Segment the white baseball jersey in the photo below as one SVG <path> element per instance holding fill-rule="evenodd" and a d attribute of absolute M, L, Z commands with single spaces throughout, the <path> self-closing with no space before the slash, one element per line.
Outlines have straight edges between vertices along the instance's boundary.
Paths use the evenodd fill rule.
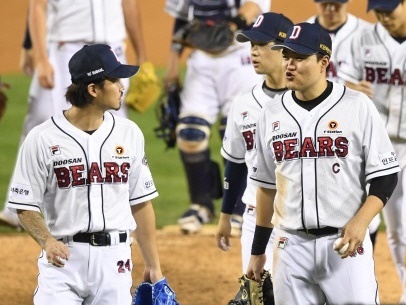
<path fill-rule="evenodd" d="M 79 42 L 112 44 L 122 41 L 126 38 L 126 31 L 122 7 L 121 0 L 47 0 L 47 38 L 49 41 L 66 42 Z"/>
<path fill-rule="evenodd" d="M 400 170 L 395 153 L 384 126 L 374 105 L 364 94 L 347 88 L 334 82 L 332 93 L 320 104 L 309 112 L 294 102 L 291 90 L 283 95 L 280 102 L 266 108 L 262 113 L 257 126 L 257 153 L 251 177 L 251 182 L 260 187 L 277 189 L 275 200 L 275 209 L 272 221 L 275 226 L 287 230 L 318 228 L 327 226 L 341 228 L 353 217 L 365 201 L 367 194 L 365 189 L 367 182 L 376 177 L 392 174 Z"/>
<path fill-rule="evenodd" d="M 257 123 L 258 119 L 263 108 L 273 103 L 275 96 L 282 94 L 287 90 L 268 90 L 265 94 L 262 81 L 253 87 L 251 91 L 237 96 L 231 105 L 227 121 L 227 124 L 221 150 L 221 154 L 225 159 L 235 163 L 245 163 L 248 170 L 247 180 L 249 177 L 249 173 L 252 167 L 254 158 L 256 153 L 255 144 L 255 138 Z M 256 206 L 256 191 L 257 187 L 247 182 L 247 185 L 243 195 L 242 200 L 247 206 L 243 215 L 243 222 L 241 240 L 242 264 L 242 270 L 244 274 L 247 270 L 251 255 L 251 249 L 254 236 L 256 220 L 256 211 L 254 207 Z M 268 243 L 266 250 L 267 260 L 264 268 L 269 271 L 272 266 L 272 256 L 273 234 Z"/>
<path fill-rule="evenodd" d="M 228 116 L 226 129 L 221 148 L 221 155 L 227 160 L 237 163 L 245 163 L 250 173 L 256 153 L 255 146 L 255 137 L 258 119 L 263 108 L 273 103 L 276 96 L 283 94 L 286 90 L 282 90 L 268 91 L 272 96 L 265 93 L 262 87 L 263 81 L 253 87 L 252 91 L 239 95 L 232 103 Z M 256 186 L 247 182 L 247 187 L 241 200 L 247 205 L 256 206 Z M 277 99 L 278 103 L 281 100 Z"/>
<path fill-rule="evenodd" d="M 338 77 L 337 72 L 339 66 L 344 63 L 345 64 L 350 63 L 351 59 L 349 55 L 351 46 L 351 39 L 353 35 L 361 31 L 365 28 L 372 28 L 372 24 L 355 16 L 351 14 L 347 14 L 347 20 L 345 24 L 340 28 L 336 34 L 330 34 L 332 41 L 332 55 L 330 59 L 330 63 L 329 70 L 327 74 L 327 77 L 330 81 L 342 83 L 344 82 Z M 313 24 L 316 20 L 317 16 L 313 16 L 306 21 Z"/>
<path fill-rule="evenodd" d="M 373 100 L 386 125 L 387 130 L 392 140 L 396 142 L 406 142 L 406 113 L 403 109 L 406 94 L 404 87 L 406 80 L 405 76 L 406 68 L 406 41 L 400 44 L 394 39 L 389 34 L 382 25 L 378 23 L 371 29 L 366 29 L 353 37 L 351 51 L 348 56 L 352 58 L 349 64 L 341 65 L 338 75 L 343 79 L 353 83 L 357 83 L 361 80 L 365 80 L 372 83 L 372 89 L 374 93 Z"/>
<path fill-rule="evenodd" d="M 144 202 L 156 197 L 157 194 L 144 151 L 144 137 L 137 125 L 129 120 L 120 118 L 106 112 L 101 126 L 91 135 L 71 125 L 62 114 L 55 116 L 33 129 L 28 135 L 20 149 L 9 196 L 9 208 L 13 210 L 21 209 L 43 212 L 47 226 L 53 236 L 58 239 L 67 236 L 71 236 L 79 232 L 91 232 L 121 230 L 134 230 L 136 225 L 129 206 Z"/>

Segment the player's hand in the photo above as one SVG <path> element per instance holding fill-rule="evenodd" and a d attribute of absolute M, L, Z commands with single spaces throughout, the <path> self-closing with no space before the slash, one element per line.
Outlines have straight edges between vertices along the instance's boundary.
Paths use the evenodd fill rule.
<path fill-rule="evenodd" d="M 20 68 L 24 73 L 27 77 L 28 76 L 32 77 L 34 72 L 34 61 L 33 57 L 32 50 L 29 50 L 22 48 L 20 55 L 20 63 L 19 61 Z"/>
<path fill-rule="evenodd" d="M 230 241 L 231 231 L 231 214 L 221 213 L 219 221 L 217 228 L 217 231 L 215 236 L 217 241 L 217 245 L 220 249 L 224 251 L 228 251 L 230 249 L 231 245 Z"/>
<path fill-rule="evenodd" d="M 260 255 L 251 255 L 251 256 L 247 271 L 246 273 L 248 278 L 252 279 L 259 283 L 261 283 L 262 279 L 262 275 L 264 268 L 266 260 L 266 256 L 267 255 L 264 254 Z"/>
<path fill-rule="evenodd" d="M 160 268 L 150 268 L 146 267 L 144 270 L 143 277 L 143 281 L 147 282 L 154 283 L 162 279 L 164 277 Z"/>
<path fill-rule="evenodd" d="M 374 94 L 371 82 L 364 80 L 363 80 L 356 84 L 346 82 L 347 87 L 362 92 L 368 96 L 369 98 L 373 98 Z"/>
<path fill-rule="evenodd" d="M 342 233 L 343 238 L 341 244 L 343 245 L 348 242 L 349 246 L 346 252 L 340 256 L 342 258 L 347 258 L 351 253 L 355 252 L 360 245 L 361 245 L 364 240 L 369 223 L 365 223 L 363 222 L 355 216 L 344 226 Z"/>
<path fill-rule="evenodd" d="M 65 261 L 69 259 L 70 253 L 69 249 L 68 248 L 63 242 L 59 241 L 58 241 L 54 238 L 49 238 L 46 242 L 44 246 L 44 250 L 46 253 L 46 258 L 47 256 L 48 263 L 53 264 L 53 265 L 58 267 L 62 267 L 65 265 Z"/>
<path fill-rule="evenodd" d="M 51 89 L 54 87 L 54 70 L 51 64 L 48 60 L 41 60 L 43 61 L 38 61 L 37 68 L 39 82 L 42 88 Z"/>

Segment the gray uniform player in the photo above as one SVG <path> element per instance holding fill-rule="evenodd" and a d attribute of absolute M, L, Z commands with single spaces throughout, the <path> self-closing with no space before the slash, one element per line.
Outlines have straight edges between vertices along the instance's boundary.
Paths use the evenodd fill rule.
<path fill-rule="evenodd" d="M 34 298 L 34 304 L 114 304 L 119 305 L 131 303 L 132 269 L 130 233 L 136 229 L 136 235 L 145 263 L 144 280 L 154 282 L 163 279 L 158 257 L 155 238 L 155 217 L 151 201 L 157 194 L 144 151 L 144 137 L 137 125 L 129 120 L 115 116 L 106 110 L 121 108 L 124 87 L 120 79 L 130 77 L 138 71 L 138 66 L 121 65 L 111 46 L 98 44 L 84 47 L 75 54 L 68 63 L 73 82 L 67 90 L 66 97 L 73 106 L 34 128 L 27 136 L 20 149 L 9 196 L 9 208 L 18 214 L 22 225 L 42 248 L 38 261 L 39 272 L 38 283 Z"/>
<path fill-rule="evenodd" d="M 405 219 L 406 215 L 405 200 L 406 184 L 406 170 L 406 118 L 404 110 L 406 94 L 404 89 L 406 68 L 406 5 L 403 0 L 374 0 L 368 2 L 368 9 L 374 11 L 378 21 L 372 29 L 366 29 L 353 38 L 351 52 L 348 53 L 350 64 L 342 65 L 339 70 L 339 76 L 347 81 L 347 85 L 363 92 L 370 96 L 380 113 L 398 157 L 402 171 L 399 177 L 399 182 L 388 204 L 383 210 L 388 240 L 397 270 L 402 283 L 402 290 L 401 303 L 406 305 L 406 224 Z"/>
<path fill-rule="evenodd" d="M 373 251 L 367 228 L 371 220 L 382 208 L 396 185 L 399 168 L 395 153 L 383 124 L 375 107 L 366 95 L 326 80 L 326 72 L 331 54 L 332 43 L 329 34 L 317 24 L 299 23 L 290 30 L 283 44 L 273 46 L 274 50 L 283 48 L 283 61 L 288 91 L 281 97 L 281 101 L 266 108 L 262 113 L 257 125 L 257 155 L 250 180 L 257 186 L 257 221 L 250 262 L 247 274 L 259 281 L 265 260 L 265 246 L 274 225 L 275 229 L 273 264 L 273 277 L 275 304 L 379 304 L 378 289 L 374 271 Z M 366 185 L 369 181 L 371 185 L 368 194 Z M 343 238 L 333 247 L 334 243 L 339 237 Z M 338 256 L 334 250 L 342 252 Z"/>
<path fill-rule="evenodd" d="M 328 80 L 340 83 L 344 83 L 344 81 L 337 76 L 338 68 L 341 64 L 347 64 L 352 59 L 347 55 L 350 53 L 351 45 L 351 38 L 357 33 L 366 28 L 372 28 L 372 24 L 353 15 L 348 12 L 348 0 L 315 0 L 317 15 L 308 19 L 307 22 L 319 24 L 322 27 L 328 32 L 332 40 L 332 54 L 330 60 L 330 64 L 327 73 L 327 78 Z M 373 245 L 375 244 L 376 237 L 381 220 L 379 213 L 373 220 L 368 228 Z"/>
<path fill-rule="evenodd" d="M 252 166 L 255 155 L 255 139 L 257 121 L 262 109 L 273 102 L 275 97 L 282 94 L 287 90 L 282 68 L 282 55 L 281 51 L 270 50 L 270 46 L 283 41 L 289 28 L 293 26 L 293 22 L 282 14 L 270 13 L 264 13 L 259 16 L 251 29 L 242 32 L 237 35 L 237 41 L 244 43 L 251 42 L 251 57 L 254 68 L 257 73 L 265 76 L 265 80 L 255 85 L 250 92 L 238 95 L 234 100 L 230 108 L 225 134 L 220 154 L 227 160 L 225 168 L 224 183 L 224 193 L 221 212 L 216 237 L 218 246 L 223 250 L 228 250 L 230 246 L 231 226 L 231 215 L 238 198 L 242 196 L 242 200 L 246 207 L 243 216 L 243 223 L 241 240 L 242 252 L 242 271 L 247 270 L 255 227 L 256 209 L 256 186 L 247 183 L 248 171 Z M 272 264 L 272 239 L 267 248 L 268 259 L 265 268 L 270 271 Z"/>
<path fill-rule="evenodd" d="M 220 54 L 211 54 L 198 50 L 193 51 L 187 61 L 187 67 L 181 97 L 180 119 L 177 128 L 177 143 L 186 175 L 189 191 L 191 205 L 178 221 L 182 231 L 186 233 L 194 233 L 199 231 L 203 224 L 211 220 L 214 215 L 214 208 L 213 199 L 221 197 L 221 183 L 218 165 L 212 162 L 210 157 L 209 142 L 212 125 L 216 122 L 219 115 L 221 115 L 220 134 L 223 135 L 227 116 L 232 99 L 239 93 L 250 90 L 262 77 L 257 75 L 251 65 L 249 45 L 234 43 Z M 241 28 L 245 28 L 254 21 L 259 14 L 270 10 L 270 0 L 221 0 L 217 1 L 207 0 L 166 0 L 166 11 L 175 18 L 174 32 L 193 19 L 217 21 L 228 21 L 235 24 Z M 171 52 L 165 79 L 166 86 L 179 84 L 179 63 L 181 50 L 175 44 Z M 240 211 L 234 211 L 236 215 L 242 215 L 245 205 L 239 204 Z M 242 217 L 235 217 L 236 223 Z"/>
<path fill-rule="evenodd" d="M 51 0 L 30 0 L 29 19 L 29 25 L 36 62 L 35 74 L 32 80 L 29 91 L 29 105 L 20 142 L 21 143 L 29 131 L 34 127 L 52 116 L 60 113 L 69 106 L 64 97 L 66 89 L 71 83 L 68 67 L 68 62 L 72 55 L 86 44 L 101 43 L 106 43 L 113 47 L 121 62 L 126 63 L 125 45 L 126 29 L 129 34 L 129 38 L 136 52 L 139 64 L 146 60 L 145 49 L 142 37 L 138 7 L 138 0 Z M 18 220 L 5 209 L 0 214 L 0 224 L 7 224 L 15 227 L 19 225 Z M 126 117 L 127 112 L 124 104 L 115 114 Z M 124 84 L 128 88 L 128 79 L 123 79 Z"/>

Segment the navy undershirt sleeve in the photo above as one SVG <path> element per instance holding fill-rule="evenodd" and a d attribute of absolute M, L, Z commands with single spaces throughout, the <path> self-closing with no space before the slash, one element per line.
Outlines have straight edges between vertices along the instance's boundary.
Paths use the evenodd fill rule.
<path fill-rule="evenodd" d="M 395 173 L 393 174 L 377 177 L 371 180 L 370 185 L 369 191 L 369 195 L 373 195 L 381 199 L 384 205 L 385 205 L 391 196 L 397 184 L 398 180 L 398 175 L 399 174 Z"/>
<path fill-rule="evenodd" d="M 223 198 L 221 212 L 228 214 L 232 214 L 233 211 L 238 199 L 240 198 L 245 190 L 246 186 L 247 178 L 248 171 L 245 163 L 237 163 L 227 160 L 225 167 L 224 181 Z"/>

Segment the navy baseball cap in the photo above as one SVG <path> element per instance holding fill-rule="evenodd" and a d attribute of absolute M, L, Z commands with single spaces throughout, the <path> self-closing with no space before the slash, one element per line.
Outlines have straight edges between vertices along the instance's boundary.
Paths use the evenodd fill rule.
<path fill-rule="evenodd" d="M 321 3 L 326 3 L 324 2 L 333 3 L 346 3 L 349 1 L 347 0 L 314 0 L 314 2 Z"/>
<path fill-rule="evenodd" d="M 86 45 L 80 50 L 73 55 L 69 62 L 69 71 L 71 75 L 71 79 L 73 84 L 88 83 L 105 77 L 118 78 L 127 78 L 133 76 L 139 70 L 139 66 L 127 65 L 122 65 L 113 50 L 109 45 L 101 44 L 95 44 L 93 45 Z"/>
<path fill-rule="evenodd" d="M 378 10 L 388 12 L 390 12 L 396 9 L 396 7 L 403 1 L 401 0 L 368 0 L 368 6 L 367 11 L 374 10 Z"/>
<path fill-rule="evenodd" d="M 259 15 L 255 22 L 250 29 L 241 32 L 237 34 L 236 39 L 239 42 L 245 42 L 250 41 L 262 43 L 267 43 L 271 41 L 278 40 L 283 42 L 286 37 L 287 31 L 294 25 L 293 22 L 282 14 L 272 13 L 274 12 L 270 12 Z"/>
<path fill-rule="evenodd" d="M 276 50 L 286 48 L 294 52 L 299 54 L 308 55 L 317 54 L 317 53 L 331 57 L 332 51 L 332 41 L 330 36 L 327 31 L 323 29 L 320 25 L 312 23 L 303 22 L 295 25 L 288 31 L 287 36 L 283 44 L 277 44 L 270 47 Z"/>

